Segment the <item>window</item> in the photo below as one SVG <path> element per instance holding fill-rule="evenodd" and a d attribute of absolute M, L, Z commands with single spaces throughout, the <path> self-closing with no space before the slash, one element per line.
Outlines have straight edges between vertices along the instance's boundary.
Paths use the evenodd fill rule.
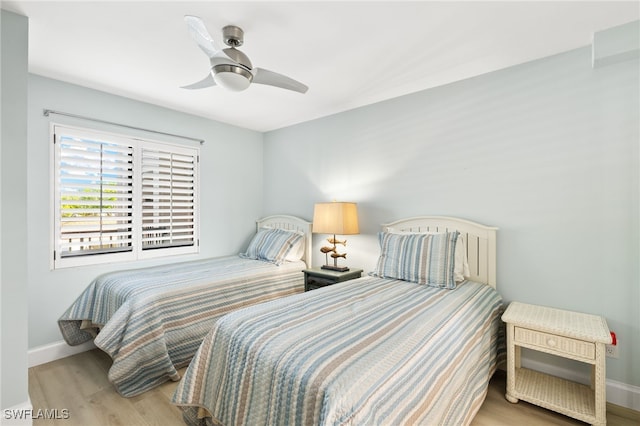
<path fill-rule="evenodd" d="M 54 241 L 53 267 L 57 268 L 198 252 L 198 164 L 199 152 L 197 148 L 168 144 L 58 125 L 52 125 L 54 145 Z"/>

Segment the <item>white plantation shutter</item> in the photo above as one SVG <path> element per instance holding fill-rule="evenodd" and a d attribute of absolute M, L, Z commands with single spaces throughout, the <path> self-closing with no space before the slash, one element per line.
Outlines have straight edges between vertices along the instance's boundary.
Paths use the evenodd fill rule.
<path fill-rule="evenodd" d="M 184 150 L 171 152 L 162 149 L 142 148 L 142 249 L 146 250 L 171 247 L 193 246 L 195 242 L 195 170 L 197 155 Z"/>
<path fill-rule="evenodd" d="M 54 125 L 55 158 L 54 177 L 54 222 L 53 268 L 153 257 L 172 254 L 194 253 L 198 252 L 198 165 L 199 149 L 160 143 L 62 126 Z"/>
<path fill-rule="evenodd" d="M 132 226 L 133 216 L 132 194 L 133 190 L 133 147 L 123 144 L 61 134 L 57 142 L 59 146 L 58 216 L 59 222 L 59 248 L 61 257 L 112 252 L 131 251 L 133 234 Z"/>

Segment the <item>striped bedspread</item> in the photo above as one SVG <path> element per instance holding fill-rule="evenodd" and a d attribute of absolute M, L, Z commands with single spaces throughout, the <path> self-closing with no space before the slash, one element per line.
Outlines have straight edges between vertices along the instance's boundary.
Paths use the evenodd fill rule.
<path fill-rule="evenodd" d="M 484 400 L 489 380 L 500 358 L 504 358 L 504 335 L 501 324 L 502 300 L 495 290 L 486 285 L 466 281 L 453 290 L 441 289 L 396 280 L 364 277 L 358 279 L 236 311 L 221 318 L 206 337 L 175 392 L 172 402 L 183 408 L 185 421 L 190 424 L 259 425 L 465 425 L 472 420 Z"/>
<path fill-rule="evenodd" d="M 113 360 L 108 377 L 122 396 L 134 396 L 169 380 L 179 380 L 180 376 L 177 369 L 187 365 L 217 318 L 239 308 L 304 291 L 303 262 L 287 262 L 279 266 L 265 262 L 230 256 L 108 273 L 95 279 L 64 314 L 59 318 L 58 323 L 66 342 L 73 346 L 95 338 L 95 345 L 110 355 Z"/>

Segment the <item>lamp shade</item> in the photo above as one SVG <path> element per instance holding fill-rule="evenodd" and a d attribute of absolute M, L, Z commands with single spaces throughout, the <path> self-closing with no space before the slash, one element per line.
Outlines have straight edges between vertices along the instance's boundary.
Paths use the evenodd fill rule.
<path fill-rule="evenodd" d="M 349 202 L 329 202 L 325 203 L 318 203 L 314 205 L 313 228 L 313 233 L 345 235 L 359 234 L 357 211 L 357 204 Z"/>

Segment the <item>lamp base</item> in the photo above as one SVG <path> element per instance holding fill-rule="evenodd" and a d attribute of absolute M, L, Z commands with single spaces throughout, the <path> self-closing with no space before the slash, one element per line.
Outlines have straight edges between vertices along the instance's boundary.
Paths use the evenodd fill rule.
<path fill-rule="evenodd" d="M 321 269 L 331 270 L 339 272 L 344 272 L 349 271 L 349 268 L 347 267 L 341 267 L 330 265 L 323 265 L 322 264 Z"/>

